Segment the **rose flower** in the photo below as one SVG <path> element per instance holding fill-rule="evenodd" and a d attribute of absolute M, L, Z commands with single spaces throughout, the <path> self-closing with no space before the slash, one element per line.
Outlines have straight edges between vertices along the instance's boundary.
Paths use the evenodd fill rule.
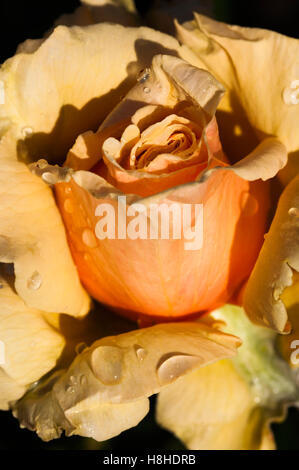
<path fill-rule="evenodd" d="M 274 444 L 268 423 L 283 416 L 284 404 L 299 400 L 292 369 L 286 362 L 287 341 L 276 333 L 288 331 L 286 307 L 291 316 L 297 297 L 290 285 L 290 269 L 295 268 L 295 236 L 288 245 L 288 233 L 294 234 L 295 215 L 290 223 L 285 222 L 285 211 L 295 207 L 296 193 L 294 182 L 284 192 L 264 245 L 264 237 L 275 209 L 276 174 L 287 165 L 287 152 L 294 150 L 277 125 L 269 125 L 272 108 L 265 110 L 255 93 L 258 84 L 254 81 L 241 90 L 234 73 L 243 73 L 243 62 L 241 48 L 233 68 L 214 36 L 217 32 L 235 45 L 241 34 L 254 69 L 256 42 L 276 44 L 278 34 L 239 29 L 214 23 L 211 32 L 193 23 L 177 27 L 182 45 L 174 38 L 150 29 L 91 22 L 100 21 L 94 0 L 87 8 L 88 1 L 75 14 L 59 20 L 73 26 L 58 26 L 44 40 L 26 41 L 0 69 L 2 100 L 0 106 L 0 232 L 1 291 L 0 336 L 3 360 L 0 365 L 0 408 L 13 410 L 21 425 L 35 431 L 44 441 L 59 437 L 63 431 L 104 441 L 139 423 L 149 410 L 149 396 L 158 393 L 157 421 L 177 435 L 190 449 L 270 449 Z M 173 224 L 166 235 L 158 223 L 166 211 Z M 269 296 L 270 283 L 277 280 L 275 303 Z M 256 326 L 247 318 L 243 305 L 251 318 L 273 329 Z M 232 128 L 245 130 L 240 142 Z M 228 100 L 237 94 L 236 110 Z M 267 264 L 281 274 L 275 278 Z M 280 227 L 286 238 L 277 240 Z M 254 136 L 256 116 L 260 131 Z M 155 207 L 157 218 L 149 211 Z"/>

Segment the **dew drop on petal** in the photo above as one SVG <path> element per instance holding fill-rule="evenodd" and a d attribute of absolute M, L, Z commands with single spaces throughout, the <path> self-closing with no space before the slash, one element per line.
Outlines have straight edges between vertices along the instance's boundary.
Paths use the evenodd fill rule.
<path fill-rule="evenodd" d="M 96 237 L 95 236 L 91 229 L 85 229 L 82 234 L 82 240 L 85 245 L 91 248 L 95 248 L 97 245 Z"/>
<path fill-rule="evenodd" d="M 87 379 L 85 375 L 81 375 L 79 379 L 79 382 L 81 386 L 86 385 L 87 383 Z"/>
<path fill-rule="evenodd" d="M 184 374 L 195 366 L 201 364 L 201 358 L 198 356 L 189 355 L 181 354 L 175 354 L 167 357 L 164 361 L 159 364 L 157 371 L 158 379 L 161 385 L 169 383 Z"/>
<path fill-rule="evenodd" d="M 299 215 L 299 209 L 294 207 L 293 207 L 288 210 L 288 214 L 292 217 L 298 217 Z"/>
<path fill-rule="evenodd" d="M 297 105 L 299 102 L 299 80 L 293 80 L 290 84 L 289 86 L 285 87 L 282 93 L 282 97 L 285 104 L 290 105 Z"/>
<path fill-rule="evenodd" d="M 42 178 L 45 182 L 49 184 L 53 184 L 57 183 L 58 179 L 56 175 L 50 172 L 46 172 L 42 174 Z"/>
<path fill-rule="evenodd" d="M 96 348 L 93 352 L 91 356 L 91 367 L 96 377 L 104 384 L 109 385 L 113 385 L 119 383 L 121 379 L 122 373 L 122 353 L 121 349 L 116 346 L 103 345 Z"/>
<path fill-rule="evenodd" d="M 143 89 L 144 93 L 148 94 L 149 92 L 150 94 L 150 88 L 148 87 L 144 87 Z"/>
<path fill-rule="evenodd" d="M 67 186 L 65 189 L 65 193 L 68 194 L 70 194 L 72 191 L 71 187 Z"/>
<path fill-rule="evenodd" d="M 25 127 L 23 127 L 22 130 L 22 136 L 25 138 L 33 134 L 33 129 L 31 127 L 27 126 Z"/>
<path fill-rule="evenodd" d="M 64 209 L 67 213 L 71 213 L 70 214 L 74 212 L 74 208 L 73 203 L 71 199 L 66 199 L 64 203 Z"/>
<path fill-rule="evenodd" d="M 141 70 L 138 76 L 137 75 L 137 80 L 139 83 L 143 83 L 149 78 L 150 74 L 149 69 L 146 68 L 146 69 Z"/>
<path fill-rule="evenodd" d="M 47 160 L 43 159 L 41 159 L 37 161 L 37 164 L 38 168 L 43 169 L 47 167 L 48 165 L 48 164 Z"/>
<path fill-rule="evenodd" d="M 38 271 L 34 271 L 34 272 L 30 278 L 28 279 L 27 284 L 28 289 L 34 290 L 38 290 L 40 287 L 42 283 L 42 278 L 39 272 Z"/>
<path fill-rule="evenodd" d="M 137 358 L 141 361 L 143 361 L 145 358 L 147 354 L 147 351 L 145 349 L 138 345 L 135 345 L 134 347 Z"/>

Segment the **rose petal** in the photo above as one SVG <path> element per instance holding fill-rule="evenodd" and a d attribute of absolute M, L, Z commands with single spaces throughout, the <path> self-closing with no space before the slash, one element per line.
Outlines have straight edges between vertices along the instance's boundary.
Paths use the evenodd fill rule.
<path fill-rule="evenodd" d="M 98 440 L 105 440 L 138 423 L 148 411 L 147 397 L 157 392 L 165 385 L 172 382 L 189 371 L 220 359 L 233 356 L 240 343 L 236 337 L 226 335 L 201 323 L 182 323 L 176 324 L 159 325 L 141 330 L 132 331 L 118 336 L 103 338 L 81 353 L 74 361 L 67 371 L 62 371 L 54 376 L 52 382 L 38 388 L 15 406 L 15 414 L 20 420 L 20 424 L 37 431 L 42 439 L 48 440 L 59 436 L 64 428 L 67 435 L 76 434 L 92 437 Z"/>
<path fill-rule="evenodd" d="M 105 167 L 102 162 L 92 170 L 101 175 L 112 184 L 126 193 L 133 193 L 146 196 L 159 192 L 179 184 L 187 183 L 194 180 L 205 169 L 208 159 L 213 157 L 213 150 L 216 157 L 224 160 L 218 133 L 217 123 L 213 118 L 217 106 L 224 92 L 222 85 L 218 82 L 207 72 L 199 69 L 178 58 L 165 55 L 159 55 L 154 57 L 151 68 L 145 71 L 144 75 L 123 100 L 107 118 L 100 127 L 97 134 L 103 143 L 103 155 Z M 187 117 L 203 131 L 198 146 L 201 153 L 195 158 L 190 157 L 189 161 L 178 159 L 174 163 L 174 157 L 167 154 L 164 148 L 164 156 L 160 155 L 160 167 L 142 172 L 132 169 L 124 169 L 117 161 L 118 148 L 110 146 L 116 142 L 109 139 L 105 141 L 106 136 L 119 138 L 118 134 L 123 132 L 129 125 L 136 124 L 143 133 L 149 132 L 149 124 L 158 127 L 162 131 L 173 114 L 173 121 L 183 120 Z M 157 117 L 165 113 L 162 120 Z M 186 110 L 181 106 L 184 102 Z M 100 158 L 100 152 L 96 155 Z"/>
<path fill-rule="evenodd" d="M 233 365 L 228 361 L 222 361 L 218 363 L 204 368 L 189 374 L 161 391 L 158 399 L 157 416 L 158 424 L 174 433 L 190 450 L 231 450 L 260 449 L 262 439 L 269 430 L 265 428 L 260 434 L 261 416 L 257 409 L 253 414 L 254 403 L 248 387 L 236 371 Z M 274 448 L 273 441 L 270 449 Z"/>
<path fill-rule="evenodd" d="M 139 71 L 148 65 L 154 55 L 165 50 L 175 54 L 179 47 L 178 42 L 173 38 L 147 28 L 126 28 L 119 25 L 99 24 L 85 27 L 76 26 L 71 28 L 60 26 L 46 39 L 30 45 L 30 49 L 16 55 L 3 64 L 0 71 L 0 82 L 4 93 L 0 105 L 0 131 L 2 135 L 9 127 L 17 141 L 16 152 L 20 158 L 30 160 L 43 156 L 53 159 L 62 159 L 78 135 L 84 131 L 97 128 L 101 121 L 133 84 Z"/>
<path fill-rule="evenodd" d="M 227 25 L 195 13 L 195 20 L 182 26 L 177 25 L 178 35 L 181 42 L 191 48 L 197 55 L 202 67 L 208 70 L 225 85 L 228 91 L 227 98 L 221 102 L 218 118 L 224 137 L 223 142 L 224 148 L 228 154 L 235 154 L 234 149 L 240 149 L 243 144 L 247 151 L 252 149 L 255 144 L 255 140 L 252 136 L 252 129 L 259 141 L 267 135 L 274 135 L 285 144 L 290 155 L 290 161 L 287 168 L 280 175 L 283 182 L 289 181 L 298 170 L 298 158 L 299 138 L 297 130 L 297 123 L 299 116 L 298 98 L 299 60 L 299 41 L 268 30 Z"/>
<path fill-rule="evenodd" d="M 89 297 L 81 286 L 68 246 L 62 221 L 51 191 L 44 181 L 38 178 L 29 171 L 25 164 L 15 161 L 6 154 L 2 156 L 0 152 L 0 261 L 7 263 L 14 263 L 16 291 L 28 306 L 51 312 L 67 313 L 76 317 L 87 313 L 90 305 Z"/>
<path fill-rule="evenodd" d="M 288 321 L 287 312 L 281 297 L 285 288 L 292 284 L 293 270 L 299 272 L 299 177 L 296 177 L 285 189 L 280 199 L 276 213 L 258 259 L 245 290 L 244 299 L 244 306 L 246 311 L 252 320 L 260 324 L 271 327 L 282 333 L 290 331 L 290 325 Z"/>
<path fill-rule="evenodd" d="M 98 219 L 95 213 L 97 206 L 102 203 L 110 203 L 117 214 L 117 197 L 123 194 L 96 175 L 82 171 L 76 172 L 70 182 L 56 185 L 57 200 L 67 229 L 71 250 L 81 278 L 88 291 L 96 298 L 126 314 L 132 312 L 162 317 L 180 316 L 215 307 L 228 300 L 232 294 L 250 274 L 262 243 L 269 203 L 266 183 L 257 182 L 250 183 L 236 174 L 240 172 L 252 179 L 260 173 L 263 178 L 272 176 L 273 170 L 264 166 L 259 170 L 259 158 L 264 162 L 269 159 L 264 156 L 272 155 L 272 165 L 275 172 L 284 161 L 285 149 L 275 142 L 270 141 L 261 146 L 239 166 L 225 167 L 209 171 L 200 181 L 176 187 L 151 197 L 143 199 L 137 196 L 127 196 L 127 206 L 137 202 L 147 205 L 177 202 L 191 204 L 203 204 L 204 217 L 203 232 L 203 247 L 194 251 L 185 250 L 185 238 L 178 240 L 106 239 L 98 241 L 95 235 L 95 229 Z M 68 205 L 72 205 L 73 211 L 69 211 Z M 273 153 L 269 150 L 273 144 Z M 67 200 L 65 191 L 68 187 Z"/>
<path fill-rule="evenodd" d="M 157 415 L 159 424 L 172 431 L 191 449 L 221 450 L 264 449 L 272 449 L 275 445 L 269 427 L 270 421 L 281 419 L 287 404 L 298 399 L 298 390 L 290 370 L 287 365 L 277 353 L 275 343 L 276 335 L 270 330 L 252 325 L 241 308 L 235 306 L 228 305 L 210 314 L 207 318 L 210 322 L 214 319 L 222 330 L 236 334 L 243 340 L 236 356 L 230 360 L 225 360 L 188 374 L 177 381 L 161 390 L 158 400 Z M 221 327 L 219 322 L 225 322 Z"/>
<path fill-rule="evenodd" d="M 0 409 L 8 409 L 10 402 L 18 399 L 23 395 L 30 384 L 38 380 L 46 373 L 53 368 L 64 347 L 64 338 L 46 321 L 42 311 L 36 310 L 25 305 L 21 298 L 14 292 L 9 282 L 1 274 L 0 283 L 1 281 L 0 298 L 1 307 L 0 314 L 0 337 L 1 347 L 0 364 Z"/>

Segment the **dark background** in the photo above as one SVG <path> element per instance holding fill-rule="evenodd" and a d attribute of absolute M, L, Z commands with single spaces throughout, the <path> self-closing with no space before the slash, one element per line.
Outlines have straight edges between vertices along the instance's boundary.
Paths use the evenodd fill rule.
<path fill-rule="evenodd" d="M 183 449 L 183 445 L 169 433 L 159 428 L 155 423 L 153 414 L 155 398 L 151 399 L 151 413 L 136 427 L 104 443 L 98 443 L 91 439 L 76 437 L 64 438 L 46 443 L 42 442 L 35 434 L 27 430 L 20 429 L 17 420 L 13 418 L 9 412 L 0 412 L 0 449 L 25 449 L 30 450 L 45 449 L 49 450 L 54 449 L 147 449 Z M 59 15 L 71 12 L 79 5 L 79 1 L 72 0 L 52 1 L 39 1 L 29 0 L 18 2 L 10 0 L 1 0 L 0 7 L 0 63 L 14 54 L 18 44 L 28 38 L 41 38 L 45 31 L 50 28 Z M 260 27 L 273 30 L 294 37 L 299 38 L 299 0 L 269 0 L 257 1 L 215 0 L 210 2 L 214 18 L 224 21 L 245 26 Z M 299 411 L 291 408 L 285 423 L 273 425 L 278 449 L 288 449 L 299 450 Z M 144 16 L 153 2 L 152 0 L 135 0 L 140 13 Z M 196 2 L 198 11 L 209 2 L 199 0 Z M 188 20 L 188 12 L 184 10 L 183 17 Z M 181 0 L 183 10 L 187 4 Z"/>

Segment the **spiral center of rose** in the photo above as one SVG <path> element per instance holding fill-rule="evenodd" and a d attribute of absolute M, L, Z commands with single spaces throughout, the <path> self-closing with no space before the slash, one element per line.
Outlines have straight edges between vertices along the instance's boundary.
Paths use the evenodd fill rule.
<path fill-rule="evenodd" d="M 144 129 L 133 123 L 128 126 L 123 133 L 119 141 L 113 138 L 109 138 L 104 142 L 103 149 L 104 155 L 111 160 L 111 156 L 124 170 L 136 170 L 157 173 L 167 170 L 169 166 L 173 167 L 182 163 L 186 164 L 197 163 L 205 159 L 201 152 L 201 146 L 202 129 L 199 125 L 185 117 L 179 116 L 175 114 L 171 114 L 155 124 L 150 125 Z"/>

